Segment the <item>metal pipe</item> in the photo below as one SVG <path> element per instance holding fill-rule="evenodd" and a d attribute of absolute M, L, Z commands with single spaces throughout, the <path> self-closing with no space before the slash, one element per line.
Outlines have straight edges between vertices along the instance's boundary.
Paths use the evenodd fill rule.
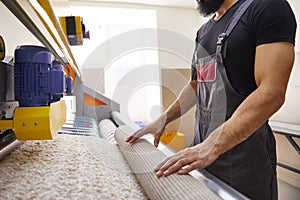
<path fill-rule="evenodd" d="M 24 143 L 22 142 L 18 142 L 20 141 L 16 140 L 14 141 L 2 149 L 0 151 L 0 160 L 8 154 L 13 150 L 22 144 Z"/>
<path fill-rule="evenodd" d="M 287 139 L 297 152 L 300 156 L 300 149 L 298 145 L 292 137 L 293 136 L 286 135 L 286 137 Z"/>
<path fill-rule="evenodd" d="M 279 162 L 277 162 L 277 165 L 281 167 L 289 170 L 298 174 L 300 174 L 300 170 L 287 165 Z"/>

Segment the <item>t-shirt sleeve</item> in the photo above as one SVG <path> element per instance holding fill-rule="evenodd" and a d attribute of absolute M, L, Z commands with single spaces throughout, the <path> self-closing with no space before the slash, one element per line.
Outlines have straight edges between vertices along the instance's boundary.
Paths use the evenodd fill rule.
<path fill-rule="evenodd" d="M 295 45 L 296 23 L 295 17 L 290 6 L 286 0 L 274 0 L 270 1 L 264 1 L 260 4 L 255 5 L 262 7 L 255 9 L 256 13 L 254 18 L 253 23 L 255 34 L 255 40 L 256 46 L 263 44 L 277 42 L 289 42 Z"/>

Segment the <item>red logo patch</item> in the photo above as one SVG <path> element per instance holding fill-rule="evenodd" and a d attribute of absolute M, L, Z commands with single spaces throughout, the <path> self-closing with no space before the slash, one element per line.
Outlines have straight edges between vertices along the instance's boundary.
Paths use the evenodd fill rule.
<path fill-rule="evenodd" d="M 217 62 L 213 62 L 206 64 L 202 66 L 197 65 L 197 77 L 198 81 L 203 82 L 211 82 L 215 81 L 216 77 L 216 68 Z"/>

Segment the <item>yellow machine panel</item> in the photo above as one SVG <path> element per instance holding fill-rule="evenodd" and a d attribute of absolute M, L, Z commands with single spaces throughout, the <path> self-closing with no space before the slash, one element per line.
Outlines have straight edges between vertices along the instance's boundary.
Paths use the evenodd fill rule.
<path fill-rule="evenodd" d="M 54 138 L 66 120 L 66 106 L 64 100 L 50 104 L 50 106 L 32 107 L 22 107 L 16 108 L 14 115 L 13 125 L 15 134 L 18 140 L 50 140 Z"/>

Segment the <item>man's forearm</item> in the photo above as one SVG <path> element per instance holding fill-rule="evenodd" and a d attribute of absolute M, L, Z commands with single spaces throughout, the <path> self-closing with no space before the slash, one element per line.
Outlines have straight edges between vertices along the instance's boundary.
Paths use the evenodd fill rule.
<path fill-rule="evenodd" d="M 196 104 L 197 96 L 197 81 L 190 81 L 182 90 L 177 98 L 169 107 L 164 113 L 163 116 L 166 120 L 166 124 L 170 123 L 170 122 L 175 120 L 184 114 L 188 111 Z"/>

